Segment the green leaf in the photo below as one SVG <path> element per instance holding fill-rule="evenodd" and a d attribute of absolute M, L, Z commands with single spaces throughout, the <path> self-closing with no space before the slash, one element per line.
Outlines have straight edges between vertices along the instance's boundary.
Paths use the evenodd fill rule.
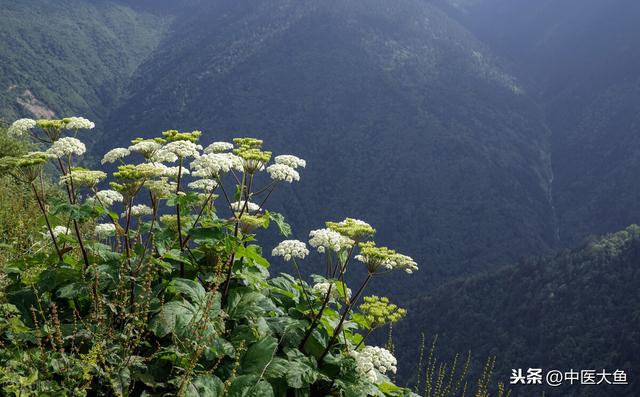
<path fill-rule="evenodd" d="M 183 334 L 187 327 L 191 322 L 197 310 L 192 304 L 186 301 L 172 301 L 165 304 L 158 314 L 154 316 L 149 325 L 149 329 L 156 335 L 159 337 L 163 337 L 171 333 L 175 333 L 179 335 Z"/>
<path fill-rule="evenodd" d="M 201 284 L 192 280 L 188 279 L 180 278 L 175 278 L 171 283 L 168 290 L 172 292 L 179 293 L 184 296 L 188 297 L 194 303 L 203 303 L 206 297 L 206 292 Z"/>
<path fill-rule="evenodd" d="M 63 287 L 58 290 L 57 295 L 61 298 L 69 299 L 73 299 L 79 297 L 88 296 L 88 290 L 85 283 L 75 282 L 76 283 L 69 284 Z"/>
<path fill-rule="evenodd" d="M 259 380 L 258 376 L 254 375 L 240 375 L 234 379 L 229 389 L 226 397 L 274 397 L 273 389 L 269 383 L 263 380 Z"/>
<path fill-rule="evenodd" d="M 282 214 L 274 212 L 264 211 L 271 221 L 275 222 L 281 234 L 286 237 L 291 236 L 292 232 L 291 226 L 285 222 L 285 218 Z"/>
<path fill-rule="evenodd" d="M 315 382 L 317 378 L 316 363 L 312 358 L 306 356 L 296 349 L 293 349 L 287 352 L 287 356 L 289 361 L 286 377 L 288 385 L 291 387 L 298 389 L 309 386 Z"/>
<path fill-rule="evenodd" d="M 195 228 L 190 230 L 189 233 L 193 241 L 202 242 L 210 241 L 211 242 L 215 241 L 220 240 L 224 237 L 224 232 L 218 227 L 204 227 L 202 228 Z"/>
<path fill-rule="evenodd" d="M 273 357 L 277 348 L 278 342 L 276 338 L 271 336 L 268 336 L 250 346 L 245 353 L 242 361 L 241 372 L 244 374 L 249 374 L 253 373 L 257 374 L 261 374 L 265 369 Z"/>
<path fill-rule="evenodd" d="M 185 397 L 219 397 L 223 396 L 224 390 L 224 384 L 219 378 L 211 374 L 202 374 L 194 378 L 192 382 L 188 385 L 185 393 Z"/>
<path fill-rule="evenodd" d="M 116 395 L 120 396 L 124 395 L 127 391 L 131 380 L 131 376 L 130 371 L 128 367 L 122 367 L 119 371 L 111 373 L 110 379 L 109 379 L 113 389 Z"/>

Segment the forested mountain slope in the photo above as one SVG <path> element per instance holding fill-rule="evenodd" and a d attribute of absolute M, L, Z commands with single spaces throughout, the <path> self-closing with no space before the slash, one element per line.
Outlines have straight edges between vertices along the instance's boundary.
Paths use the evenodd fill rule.
<path fill-rule="evenodd" d="M 419 342 L 414 335 L 421 331 L 429 335 L 439 334 L 443 356 L 450 357 L 457 351 L 471 350 L 475 357 L 497 356 L 497 369 L 494 375 L 498 380 L 508 382 L 512 368 L 542 368 L 546 370 L 557 369 L 563 371 L 597 369 L 612 372 L 618 369 L 626 371 L 630 385 L 569 386 L 547 390 L 549 396 L 615 397 L 638 396 L 640 388 L 636 373 L 640 360 L 640 227 L 633 225 L 622 231 L 594 240 L 575 250 L 562 253 L 548 259 L 531 260 L 490 273 L 452 283 L 410 303 L 408 317 L 393 330 L 399 342 L 395 350 L 407 367 L 402 373 L 410 373 L 416 361 L 415 347 Z M 517 395 L 525 396 L 540 395 L 542 386 L 522 386 L 514 389 Z"/>
<path fill-rule="evenodd" d="M 507 62 L 545 111 L 548 126 L 552 133 L 552 161 L 555 178 L 553 185 L 554 198 L 559 220 L 559 233 L 564 244 L 573 245 L 590 233 L 600 234 L 617 230 L 640 218 L 640 186 L 635 176 L 640 170 L 640 54 L 637 50 L 640 44 L 637 28 L 640 17 L 640 2 L 629 0 L 612 1 L 600 0 L 539 1 L 511 0 L 443 0 L 439 4 Z"/>
<path fill-rule="evenodd" d="M 326 216 L 337 219 L 346 216 L 362 217 L 378 227 L 381 237 L 417 257 L 424 267 L 411 290 L 443 277 L 479 269 L 483 264 L 507 262 L 518 256 L 546 250 L 554 244 L 554 214 L 549 198 L 550 166 L 548 160 L 547 132 L 538 109 L 527 97 L 513 77 L 501 70 L 485 47 L 456 22 L 431 5 L 414 0 L 357 2 L 272 0 L 256 3 L 248 1 L 220 1 L 196 6 L 198 11 L 178 19 L 156 51 L 139 69 L 128 90 L 131 96 L 112 117 L 107 128 L 124 143 L 145 124 L 144 134 L 151 135 L 168 128 L 203 129 L 207 141 L 222 140 L 241 133 L 267 137 L 273 148 L 296 151 L 309 161 L 304 180 L 295 191 L 296 199 L 280 204 L 286 207 L 297 233 L 321 226 Z"/>
<path fill-rule="evenodd" d="M 156 46 L 170 22 L 170 17 L 130 8 L 127 4 L 104 0 L 95 1 L 73 0 L 48 1 L 44 0 L 1 0 L 0 5 L 0 117 L 10 120 L 22 116 L 38 118 L 66 115 L 81 114 L 101 122 L 116 105 L 128 80 L 139 64 Z"/>

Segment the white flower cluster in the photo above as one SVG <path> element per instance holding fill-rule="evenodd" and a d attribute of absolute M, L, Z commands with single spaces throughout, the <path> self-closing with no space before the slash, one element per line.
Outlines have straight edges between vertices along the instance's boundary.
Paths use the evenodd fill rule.
<path fill-rule="evenodd" d="M 293 155 L 278 155 L 280 156 L 276 156 L 274 160 L 276 164 L 283 164 L 295 169 L 298 167 L 306 168 L 306 161 Z"/>
<path fill-rule="evenodd" d="M 231 207 L 234 211 L 239 212 L 241 212 L 245 205 L 245 201 L 244 200 L 242 201 L 238 201 L 231 203 Z M 260 208 L 261 207 L 257 204 L 250 202 L 246 202 L 247 206 L 245 212 L 255 212 L 259 210 Z"/>
<path fill-rule="evenodd" d="M 178 156 L 172 152 L 169 151 L 164 149 L 165 148 L 160 148 L 154 152 L 149 156 L 149 160 L 153 162 L 161 163 L 166 162 L 172 163 L 178 160 Z"/>
<path fill-rule="evenodd" d="M 175 192 L 177 188 L 177 184 L 173 182 L 169 182 L 167 178 L 161 178 L 157 180 L 145 180 L 144 184 L 154 196 L 161 197 L 163 198 L 169 196 L 173 192 Z"/>
<path fill-rule="evenodd" d="M 127 156 L 131 153 L 129 149 L 125 148 L 114 148 L 106 153 L 101 161 L 101 164 L 109 163 L 113 163 Z"/>
<path fill-rule="evenodd" d="M 282 256 L 285 261 L 289 261 L 293 258 L 297 258 L 304 259 L 309 253 L 305 243 L 301 241 L 297 240 L 284 240 L 277 245 L 272 251 L 272 256 Z"/>
<path fill-rule="evenodd" d="M 138 217 L 146 215 L 150 215 L 154 214 L 152 208 L 148 206 L 143 204 L 138 204 L 140 205 L 135 205 L 131 207 L 131 216 Z"/>
<path fill-rule="evenodd" d="M 168 167 L 163 164 L 159 163 L 153 163 L 154 165 L 155 166 L 162 170 L 162 175 L 165 176 L 170 177 L 177 178 L 179 171 L 181 175 L 182 176 L 190 174 L 189 170 L 183 167 L 181 170 L 179 166 L 172 167 Z"/>
<path fill-rule="evenodd" d="M 407 273 L 411 275 L 414 271 L 418 270 L 418 266 L 416 262 L 410 257 L 406 255 L 400 254 L 396 254 L 392 257 L 393 263 L 394 261 L 393 267 L 394 269 L 403 270 Z"/>
<path fill-rule="evenodd" d="M 79 140 L 75 138 L 71 137 L 66 137 L 58 140 L 45 152 L 59 158 L 67 156 L 74 154 L 80 156 L 86 152 L 86 146 Z"/>
<path fill-rule="evenodd" d="M 116 202 L 122 202 L 123 198 L 122 194 L 116 191 L 112 190 L 104 190 L 96 192 L 96 196 L 101 204 L 107 207 L 111 206 Z"/>
<path fill-rule="evenodd" d="M 199 179 L 188 184 L 188 187 L 194 190 L 199 190 L 207 192 L 210 192 L 216 189 L 218 185 L 217 181 L 216 181 L 212 179 Z"/>
<path fill-rule="evenodd" d="M 217 178 L 222 174 L 230 171 L 231 170 L 236 170 L 241 172 L 243 167 L 241 159 L 235 155 L 230 153 L 209 153 L 211 154 L 206 154 L 198 158 L 191 163 L 191 169 L 195 171 L 193 175 L 198 177 L 209 178 Z"/>
<path fill-rule="evenodd" d="M 234 145 L 230 143 L 226 142 L 215 142 L 205 148 L 204 151 L 205 154 L 214 153 L 220 153 L 233 149 Z"/>
<path fill-rule="evenodd" d="M 365 255 L 357 255 L 353 258 L 369 266 L 372 266 L 376 268 L 383 268 L 389 270 L 404 270 L 407 274 L 412 274 L 413 272 L 418 270 L 418 266 L 416 262 L 410 257 L 399 253 L 395 253 L 386 259 L 378 262 L 375 261 Z"/>
<path fill-rule="evenodd" d="M 128 147 L 128 149 L 133 152 L 137 152 L 142 154 L 143 156 L 148 157 L 152 156 L 155 152 L 161 148 L 160 144 L 154 141 L 150 140 L 144 140 Z"/>
<path fill-rule="evenodd" d="M 327 282 L 319 282 L 314 285 L 312 289 L 313 293 L 323 298 L 329 293 L 329 288 L 333 283 Z M 337 285 L 333 284 L 331 291 L 329 299 L 331 300 L 335 300 L 339 298 L 346 298 L 346 300 L 350 300 L 352 291 L 348 288 L 346 288 L 346 297 L 341 297 L 341 295 Z"/>
<path fill-rule="evenodd" d="M 287 165 L 281 164 L 274 164 L 269 166 L 266 170 L 270 175 L 272 179 L 280 181 L 285 181 L 291 183 L 294 181 L 299 181 L 300 179 L 299 173 L 293 168 Z"/>
<path fill-rule="evenodd" d="M 53 234 L 56 238 L 60 236 L 61 235 L 68 235 L 70 231 L 69 228 L 68 228 L 64 226 L 57 226 L 52 229 Z M 49 235 L 47 234 L 46 234 L 47 236 Z"/>
<path fill-rule="evenodd" d="M 202 150 L 202 146 L 196 144 L 190 141 L 183 140 L 176 141 L 170 142 L 163 147 L 162 150 L 172 153 L 178 157 L 182 158 L 192 157 L 197 158 L 201 156 L 199 150 Z"/>
<path fill-rule="evenodd" d="M 71 129 L 75 130 L 82 129 L 93 129 L 96 124 L 87 119 L 82 117 L 72 117 L 64 119 L 66 123 L 64 127 L 67 129 Z"/>
<path fill-rule="evenodd" d="M 103 238 L 111 236 L 115 234 L 116 229 L 114 224 L 108 223 L 102 223 L 104 224 L 100 224 L 96 225 L 95 229 L 95 233 L 98 238 Z"/>
<path fill-rule="evenodd" d="M 312 247 L 316 248 L 318 253 L 324 253 L 326 249 L 336 252 L 340 252 L 353 246 L 354 241 L 330 229 L 325 228 L 311 231 L 309 235 L 309 243 Z"/>
<path fill-rule="evenodd" d="M 65 175 L 60 176 L 60 184 L 67 184 L 72 183 L 78 186 L 85 186 L 92 187 L 96 186 L 99 182 L 107 177 L 106 173 L 101 171 L 81 169 L 73 169 Z"/>
<path fill-rule="evenodd" d="M 36 126 L 36 121 L 32 119 L 26 118 L 21 119 L 17 120 L 8 128 L 7 133 L 12 136 L 21 136 L 28 132 L 28 131 Z"/>
<path fill-rule="evenodd" d="M 385 374 L 390 371 L 395 374 L 397 370 L 397 360 L 388 350 L 375 346 L 366 346 L 359 351 L 351 351 L 350 354 L 356 361 L 356 369 L 360 375 L 364 377 L 369 381 L 373 383 L 377 383 L 377 373 Z"/>

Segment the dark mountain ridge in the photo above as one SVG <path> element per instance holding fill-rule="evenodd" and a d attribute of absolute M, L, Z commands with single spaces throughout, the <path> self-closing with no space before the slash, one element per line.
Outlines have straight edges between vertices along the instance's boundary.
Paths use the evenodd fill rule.
<path fill-rule="evenodd" d="M 506 263 L 518 256 L 546 250 L 554 245 L 554 218 L 549 196 L 550 166 L 548 162 L 547 133 L 536 105 L 524 94 L 516 81 L 495 63 L 489 51 L 466 30 L 435 7 L 422 1 L 374 1 L 366 3 L 338 1 L 270 1 L 261 3 L 220 1 L 202 6 L 199 12 L 177 21 L 153 55 L 139 69 L 128 90 L 131 96 L 109 121 L 108 130 L 123 143 L 138 131 L 150 136 L 169 128 L 205 130 L 205 143 L 244 134 L 265 138 L 268 147 L 298 154 L 310 161 L 301 183 L 291 189 L 296 199 L 286 203 L 274 202 L 292 219 L 298 238 L 327 220 L 352 216 L 364 218 L 379 228 L 379 240 L 403 249 L 424 264 L 411 289 L 416 291 L 419 285 L 483 267 L 487 263 Z"/>
<path fill-rule="evenodd" d="M 622 231 L 593 240 L 574 250 L 562 252 L 553 257 L 526 261 L 485 274 L 452 282 L 411 303 L 408 317 L 393 330 L 399 342 L 396 349 L 406 367 L 400 373 L 412 375 L 415 365 L 416 330 L 439 335 L 442 357 L 452 357 L 456 351 L 471 350 L 475 357 L 497 356 L 496 380 L 508 383 L 513 368 L 532 368 L 557 369 L 563 371 L 589 369 L 613 371 L 620 369 L 627 373 L 630 385 L 626 386 L 593 386 L 565 385 L 557 389 L 547 390 L 548 395 L 577 396 L 637 396 L 640 388 L 636 373 L 640 360 L 640 291 L 638 287 L 640 280 L 640 227 L 633 225 Z M 522 386 L 514 389 L 518 396 L 540 395 L 543 386 Z"/>

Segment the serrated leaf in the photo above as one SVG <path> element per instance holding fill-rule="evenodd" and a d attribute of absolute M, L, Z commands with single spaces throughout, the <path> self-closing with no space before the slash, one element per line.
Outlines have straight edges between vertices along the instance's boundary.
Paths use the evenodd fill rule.
<path fill-rule="evenodd" d="M 266 211 L 265 213 L 269 216 L 269 219 L 275 222 L 281 234 L 286 237 L 291 236 L 292 232 L 291 226 L 285 222 L 285 219 L 283 215 L 279 213 Z"/>

